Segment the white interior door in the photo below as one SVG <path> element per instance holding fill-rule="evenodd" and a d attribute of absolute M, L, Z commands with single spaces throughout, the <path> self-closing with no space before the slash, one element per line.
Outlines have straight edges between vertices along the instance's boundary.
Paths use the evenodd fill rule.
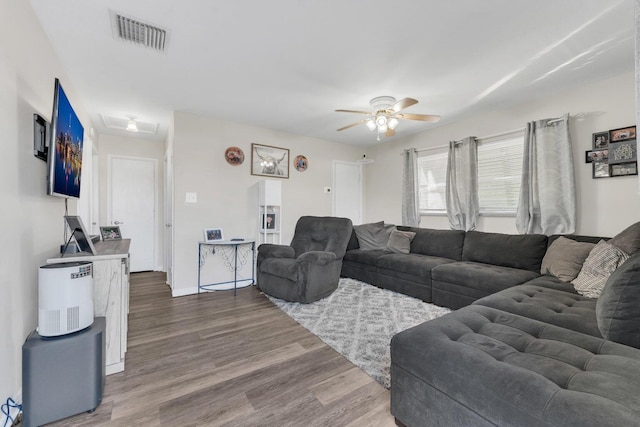
<path fill-rule="evenodd" d="M 361 224 L 363 215 L 362 208 L 362 165 L 358 163 L 335 161 L 333 163 L 333 215 L 337 217 L 343 217 L 351 219 L 354 225 Z"/>
<path fill-rule="evenodd" d="M 109 220 L 112 225 L 119 225 L 122 237 L 131 239 L 130 254 L 130 268 L 131 272 L 154 270 L 154 263 L 156 250 L 157 210 L 157 161 L 153 159 L 113 156 L 109 156 L 109 178 L 110 182 L 109 201 Z"/>

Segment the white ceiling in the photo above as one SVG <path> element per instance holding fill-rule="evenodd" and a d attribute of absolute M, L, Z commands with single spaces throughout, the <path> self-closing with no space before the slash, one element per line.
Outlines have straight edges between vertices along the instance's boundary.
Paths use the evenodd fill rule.
<path fill-rule="evenodd" d="M 634 70 L 634 0 L 404 0 L 400 1 L 362 0 L 29 0 L 37 14 L 98 132 L 109 133 L 99 116 L 126 117 L 132 115 L 145 122 L 159 123 L 158 140 L 164 140 L 173 111 L 185 111 L 332 141 L 361 145 L 376 144 L 375 134 L 362 125 L 338 133 L 335 129 L 362 119 L 359 115 L 333 112 L 337 108 L 368 110 L 369 100 L 376 96 L 414 97 L 420 101 L 406 112 L 442 115 L 440 124 L 401 121 L 395 138 L 411 135 L 486 109 L 500 108 L 575 86 Z M 159 53 L 113 38 L 109 9 L 169 30 L 167 53 Z"/>

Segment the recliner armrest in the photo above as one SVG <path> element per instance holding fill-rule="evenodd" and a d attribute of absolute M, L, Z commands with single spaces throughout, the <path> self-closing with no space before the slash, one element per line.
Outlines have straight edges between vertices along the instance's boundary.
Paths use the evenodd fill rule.
<path fill-rule="evenodd" d="M 326 265 L 336 260 L 337 258 L 336 254 L 332 252 L 324 251 L 311 251 L 304 253 L 297 258 L 297 262 L 307 262 L 320 265 Z"/>
<path fill-rule="evenodd" d="M 269 244 L 261 244 L 258 248 L 258 255 L 261 259 L 268 258 L 295 258 L 295 251 L 293 247 L 285 245 Z"/>

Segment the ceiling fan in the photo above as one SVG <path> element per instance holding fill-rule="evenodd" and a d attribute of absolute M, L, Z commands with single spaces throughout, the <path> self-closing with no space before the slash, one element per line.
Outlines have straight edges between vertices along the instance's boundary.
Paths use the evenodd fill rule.
<path fill-rule="evenodd" d="M 365 114 L 367 118 L 352 124 L 337 129 L 337 131 L 345 130 L 359 125 L 365 123 L 371 131 L 377 130 L 379 139 L 381 134 L 387 136 L 391 136 L 395 135 L 395 129 L 399 123 L 399 120 L 415 120 L 429 122 L 436 122 L 440 120 L 440 116 L 436 115 L 429 115 L 405 113 L 399 112 L 418 103 L 418 100 L 411 98 L 404 98 L 396 102 L 395 98 L 391 96 L 380 96 L 370 100 L 371 112 L 355 110 L 339 109 L 334 111 L 361 114 Z"/>

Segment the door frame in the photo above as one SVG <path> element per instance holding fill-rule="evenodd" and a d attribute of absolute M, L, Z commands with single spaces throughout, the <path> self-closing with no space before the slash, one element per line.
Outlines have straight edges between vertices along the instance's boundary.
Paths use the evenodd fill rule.
<path fill-rule="evenodd" d="M 164 213 L 165 211 L 164 222 L 165 222 L 163 231 L 164 241 L 164 259 L 167 285 L 173 290 L 174 254 L 174 244 L 175 240 L 173 222 L 175 212 L 173 176 L 173 153 L 167 150 L 164 155 L 164 166 L 165 170 L 164 189 L 165 198 L 164 199 Z"/>
<path fill-rule="evenodd" d="M 342 165 L 357 166 L 359 171 L 359 201 L 358 199 L 360 216 L 358 224 L 362 223 L 364 217 L 363 206 L 363 193 L 364 189 L 363 168 L 361 163 L 337 160 L 334 160 L 332 167 L 332 183 L 333 187 L 332 198 L 332 215 L 336 217 L 336 201 L 335 190 L 337 186 L 336 173 L 336 165 Z"/>
<path fill-rule="evenodd" d="M 134 156 L 129 156 L 114 154 L 108 154 L 107 159 L 107 209 L 106 213 L 107 221 L 111 226 L 113 220 L 112 215 L 112 182 L 113 176 L 112 167 L 113 161 L 118 159 L 125 160 L 130 160 L 145 161 L 153 164 L 153 179 L 153 231 L 152 235 L 153 257 L 153 271 L 158 271 L 158 246 L 157 242 L 158 226 L 158 170 L 157 159 L 153 158 Z"/>

